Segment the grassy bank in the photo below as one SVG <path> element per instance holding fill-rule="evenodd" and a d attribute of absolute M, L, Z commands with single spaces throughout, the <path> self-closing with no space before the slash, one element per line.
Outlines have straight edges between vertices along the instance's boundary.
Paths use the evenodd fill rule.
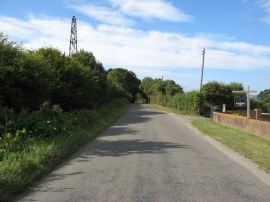
<path fill-rule="evenodd" d="M 100 134 L 103 130 L 109 126 L 129 108 L 130 104 L 125 100 L 119 100 L 93 111 L 82 110 L 82 111 L 65 113 L 62 118 L 60 124 L 58 122 L 58 127 L 62 127 L 61 130 L 52 125 L 52 131 L 62 131 L 51 136 L 49 135 L 37 137 L 30 136 L 23 139 L 23 144 L 18 147 L 4 147 L 9 148 L 2 152 L 0 162 L 0 201 L 10 201 L 17 195 L 36 182 L 46 174 L 50 172 L 54 167 L 66 159 L 88 141 L 92 140 Z M 53 124 L 53 121 L 46 121 L 45 119 L 48 128 L 50 124 Z M 2 144 L 9 144 L 7 136 L 5 143 L 2 139 Z"/>
<path fill-rule="evenodd" d="M 199 130 L 221 142 L 254 162 L 267 172 L 270 173 L 270 140 L 265 139 L 254 135 L 253 134 L 236 129 L 221 125 L 210 120 L 194 120 L 191 124 L 199 129 Z"/>
<path fill-rule="evenodd" d="M 177 109 L 174 108 L 161 106 L 156 104 L 152 104 L 153 106 L 164 111 L 171 113 L 173 113 L 181 115 L 186 115 L 199 116 L 201 116 L 196 113 L 197 112 L 191 111 L 181 111 Z"/>

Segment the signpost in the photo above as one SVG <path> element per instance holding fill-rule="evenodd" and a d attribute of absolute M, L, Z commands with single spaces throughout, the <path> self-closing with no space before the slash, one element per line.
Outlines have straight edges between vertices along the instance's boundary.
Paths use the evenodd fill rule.
<path fill-rule="evenodd" d="M 232 93 L 239 94 L 246 94 L 246 99 L 247 97 L 246 101 L 247 99 L 247 118 L 250 118 L 250 93 L 255 93 L 258 91 L 252 90 L 251 91 L 249 85 L 247 89 L 248 90 L 242 91 L 232 91 Z"/>

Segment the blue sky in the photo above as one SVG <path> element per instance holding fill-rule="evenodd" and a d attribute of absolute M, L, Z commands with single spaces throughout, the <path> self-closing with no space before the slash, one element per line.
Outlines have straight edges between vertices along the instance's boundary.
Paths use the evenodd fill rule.
<path fill-rule="evenodd" d="M 78 48 L 93 52 L 97 59 L 103 63 L 106 69 L 116 67 L 122 67 L 134 71 L 140 79 L 147 77 L 172 79 L 184 87 L 186 91 L 199 88 L 200 78 L 200 69 L 202 57 L 202 49 L 206 48 L 204 83 L 213 80 L 221 81 L 227 83 L 234 81 L 241 82 L 246 88 L 248 84 L 253 89 L 259 91 L 270 88 L 270 0 L 228 0 L 224 1 L 210 0 L 201 1 L 195 0 L 102 0 L 96 1 L 90 0 L 0 0 L 0 30 L 12 40 L 16 41 L 28 49 L 35 49 L 45 46 L 53 46 L 68 54 L 71 18 L 74 14 L 77 18 L 78 36 Z"/>

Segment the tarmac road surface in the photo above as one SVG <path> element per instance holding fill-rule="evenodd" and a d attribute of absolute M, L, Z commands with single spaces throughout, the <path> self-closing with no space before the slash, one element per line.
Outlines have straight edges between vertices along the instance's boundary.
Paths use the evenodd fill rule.
<path fill-rule="evenodd" d="M 229 201 L 233 202 L 246 201 L 265 201 L 270 202 L 270 186 L 265 183 L 254 175 L 247 169 L 229 158 L 202 138 L 192 130 L 186 121 L 182 121 L 175 116 L 163 112 L 148 105 L 134 104 L 128 112 L 94 141 L 89 143 L 73 156 L 70 160 L 66 162 L 49 175 L 36 187 L 23 196 L 19 201 L 42 201 L 46 202 L 53 201 L 92 201 L 96 202 L 111 201 L 117 202 L 140 201 L 150 202 L 183 201 Z"/>

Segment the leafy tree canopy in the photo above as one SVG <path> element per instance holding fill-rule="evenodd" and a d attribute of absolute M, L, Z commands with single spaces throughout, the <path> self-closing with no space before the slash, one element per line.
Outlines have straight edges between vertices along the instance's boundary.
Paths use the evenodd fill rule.
<path fill-rule="evenodd" d="M 114 88 L 115 91 L 119 93 L 119 92 L 123 94 L 128 98 L 130 102 L 135 102 L 136 96 L 136 95 L 139 91 L 140 80 L 139 80 L 134 72 L 121 68 L 117 68 L 113 69 L 109 69 L 107 73 L 107 78 L 110 88 Z"/>
<path fill-rule="evenodd" d="M 266 89 L 262 91 L 258 94 L 257 98 L 258 96 L 258 99 L 263 100 L 269 100 L 270 102 L 270 89 Z"/>

